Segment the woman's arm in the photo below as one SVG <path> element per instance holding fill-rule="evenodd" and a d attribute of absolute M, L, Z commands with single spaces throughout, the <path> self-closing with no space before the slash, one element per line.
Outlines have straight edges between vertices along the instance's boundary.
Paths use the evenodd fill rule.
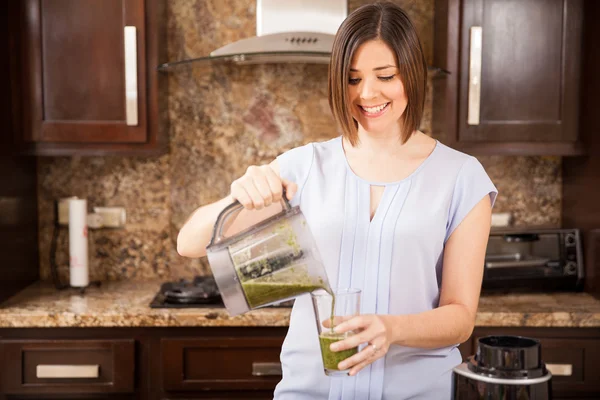
<path fill-rule="evenodd" d="M 392 329 L 393 335 L 392 339 L 393 343 L 409 347 L 436 348 L 464 342 L 468 339 L 473 331 L 480 293 L 483 275 L 485 253 L 489 236 L 491 223 L 491 203 L 487 195 L 470 212 L 452 234 L 445 245 L 439 307 L 430 311 L 409 315 L 394 316 Z"/>
<path fill-rule="evenodd" d="M 339 325 L 335 330 L 341 332 L 356 330 L 361 332 L 331 346 L 332 351 L 338 351 L 355 347 L 362 343 L 372 344 L 357 354 L 340 363 L 340 369 L 352 368 L 349 374 L 354 375 L 368 364 L 385 355 L 391 344 L 423 348 L 439 348 L 464 342 L 469 338 L 473 330 L 482 282 L 485 253 L 491 225 L 491 202 L 487 194 L 469 213 L 450 236 L 445 246 L 439 307 L 422 313 L 405 315 L 366 315 L 356 317 Z"/>
<path fill-rule="evenodd" d="M 229 236 L 247 227 L 257 223 L 282 210 L 279 202 L 282 192 L 282 184 L 286 189 L 287 198 L 291 200 L 297 189 L 296 184 L 280 178 L 278 161 L 274 160 L 270 164 L 259 167 L 249 167 L 246 174 L 232 183 L 231 194 L 216 202 L 200 207 L 193 212 L 181 229 L 177 238 L 177 250 L 179 254 L 186 257 L 195 258 L 206 255 L 206 247 L 210 242 L 214 225 L 218 216 L 223 209 L 234 201 L 239 200 L 245 208 L 237 215 L 225 229 L 226 236 Z"/>

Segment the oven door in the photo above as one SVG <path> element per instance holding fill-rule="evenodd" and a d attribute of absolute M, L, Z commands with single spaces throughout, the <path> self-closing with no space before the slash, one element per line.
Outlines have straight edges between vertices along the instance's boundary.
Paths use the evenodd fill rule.
<path fill-rule="evenodd" d="M 482 289 L 485 293 L 498 291 L 507 292 L 532 292 L 566 290 L 576 290 L 578 286 L 578 276 L 568 276 L 564 274 L 564 266 L 565 262 L 559 259 L 554 259 L 531 255 L 525 256 L 520 253 L 510 253 L 506 254 L 486 254 Z"/>

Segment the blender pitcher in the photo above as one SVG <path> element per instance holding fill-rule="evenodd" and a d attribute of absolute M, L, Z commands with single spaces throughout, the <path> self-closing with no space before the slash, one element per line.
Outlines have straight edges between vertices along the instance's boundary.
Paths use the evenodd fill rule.
<path fill-rule="evenodd" d="M 318 289 L 324 289 L 331 292 L 326 273 L 307 223 L 298 206 L 292 208 L 284 194 L 282 198 L 283 211 L 231 237 L 223 238 L 223 229 L 230 218 L 242 210 L 243 206 L 237 201 L 228 206 L 219 214 L 214 227 L 211 241 L 207 247 L 207 257 L 225 306 L 231 315 L 238 315 L 254 309 L 291 299 L 301 294 L 308 293 Z"/>

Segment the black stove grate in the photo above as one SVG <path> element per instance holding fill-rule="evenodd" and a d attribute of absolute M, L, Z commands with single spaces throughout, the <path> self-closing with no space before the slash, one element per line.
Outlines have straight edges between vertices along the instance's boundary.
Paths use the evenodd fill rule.
<path fill-rule="evenodd" d="M 175 282 L 167 282 L 162 284 L 160 289 L 150 304 L 150 308 L 189 308 L 212 307 L 225 307 L 213 277 L 197 277 L 192 281 L 186 280 L 182 280 Z"/>

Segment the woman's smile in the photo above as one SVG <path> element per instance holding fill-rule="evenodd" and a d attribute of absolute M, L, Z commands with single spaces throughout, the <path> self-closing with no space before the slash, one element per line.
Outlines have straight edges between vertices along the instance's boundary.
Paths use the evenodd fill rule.
<path fill-rule="evenodd" d="M 358 107 L 362 114 L 369 118 L 376 118 L 384 114 L 388 109 L 391 102 L 387 102 L 379 105 L 374 106 L 358 105 Z"/>

